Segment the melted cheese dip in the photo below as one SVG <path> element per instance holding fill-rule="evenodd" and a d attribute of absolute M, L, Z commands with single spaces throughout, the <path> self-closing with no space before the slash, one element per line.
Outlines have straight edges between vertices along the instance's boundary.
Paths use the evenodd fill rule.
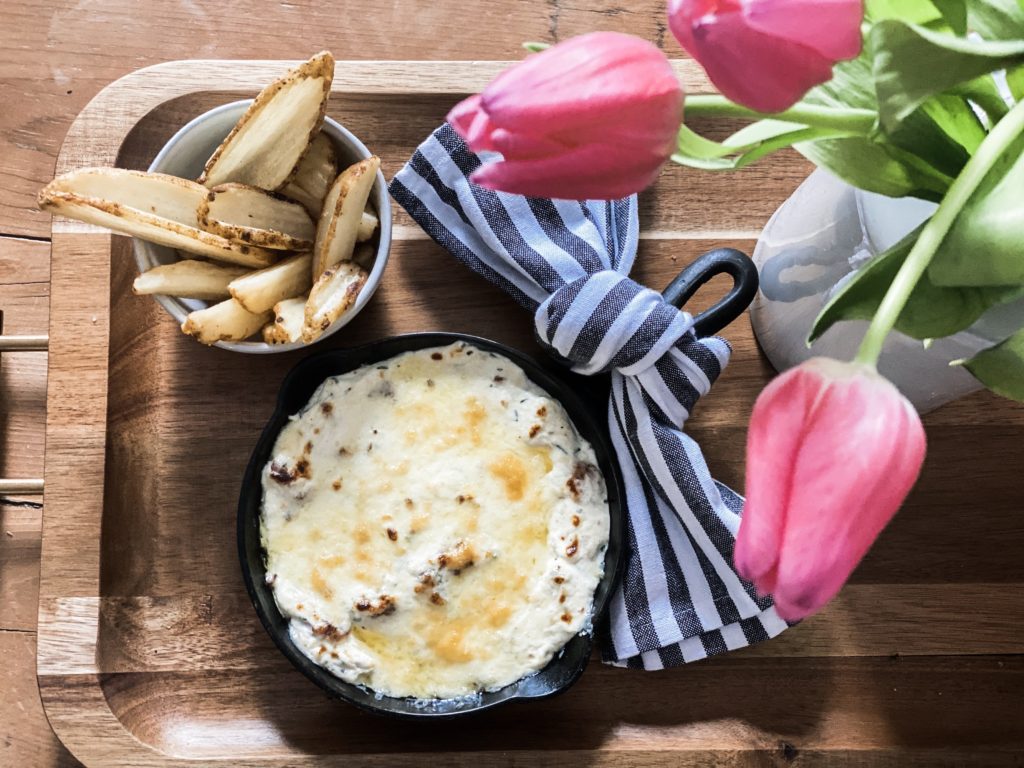
<path fill-rule="evenodd" d="M 592 447 L 577 433 L 561 405 L 546 395 L 509 359 L 462 343 L 409 353 L 325 381 L 301 413 L 294 416 L 280 434 L 263 475 L 262 541 L 267 557 L 267 578 L 282 613 L 290 619 L 290 638 L 310 659 L 344 680 L 364 685 L 384 695 L 429 699 L 457 697 L 500 688 L 544 667 L 571 637 L 589 625 L 594 592 L 602 576 L 609 526 L 606 490 Z"/>

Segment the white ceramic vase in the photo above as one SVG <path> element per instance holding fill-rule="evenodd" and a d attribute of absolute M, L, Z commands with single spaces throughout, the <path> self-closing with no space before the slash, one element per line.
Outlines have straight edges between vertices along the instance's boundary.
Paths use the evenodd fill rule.
<path fill-rule="evenodd" d="M 856 189 L 820 168 L 810 175 L 769 220 L 753 254 L 761 275 L 761 288 L 751 308 L 753 330 L 772 365 L 780 372 L 815 355 L 848 360 L 854 357 L 868 323 L 860 321 L 838 322 L 808 349 L 805 340 L 817 314 L 850 275 L 916 227 L 935 211 L 935 204 L 910 198 L 894 199 Z M 1024 300 L 994 308 L 969 329 L 928 345 L 894 331 L 886 341 L 878 370 L 897 385 L 922 413 L 980 388 L 980 384 L 963 368 L 949 366 L 950 361 L 966 358 L 1008 336 L 1024 323 Z"/>

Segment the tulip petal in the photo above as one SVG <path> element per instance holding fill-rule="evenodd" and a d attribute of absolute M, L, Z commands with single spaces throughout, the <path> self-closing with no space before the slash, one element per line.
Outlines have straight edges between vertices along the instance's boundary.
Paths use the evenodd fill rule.
<path fill-rule="evenodd" d="M 757 111 L 768 113 L 783 111 L 801 99 L 810 88 L 831 79 L 832 61 L 811 48 L 774 37 L 748 27 L 741 13 L 726 13 L 711 17 L 704 17 L 696 23 L 692 31 L 692 55 L 699 60 L 713 83 L 728 98 Z"/>
<path fill-rule="evenodd" d="M 572 149 L 572 147 L 553 139 L 537 134 L 519 134 L 500 128 L 494 130 L 490 137 L 494 150 L 501 153 L 508 160 L 524 160 L 535 159 L 563 153 Z"/>
<path fill-rule="evenodd" d="M 467 129 L 464 137 L 467 144 L 474 152 L 494 151 L 494 147 L 492 139 L 493 126 L 492 126 L 488 116 L 485 112 L 479 111 L 475 116 Z"/>
<path fill-rule="evenodd" d="M 918 476 L 925 452 L 924 432 L 916 412 L 895 387 L 870 369 L 828 361 L 812 361 L 801 367 L 820 374 L 828 384 L 808 415 L 800 448 L 791 469 L 792 486 L 788 501 L 787 517 L 779 554 L 774 595 L 780 616 L 791 621 L 819 610 L 836 594 L 903 501 Z M 841 365 L 848 371 L 839 377 L 834 372 Z"/>
<path fill-rule="evenodd" d="M 793 483 L 792 469 L 804 435 L 806 415 L 825 387 L 819 376 L 809 374 L 803 367 L 796 367 L 778 376 L 763 391 L 756 401 L 751 417 L 748 435 L 746 460 L 747 464 L 746 500 L 734 552 L 734 562 L 741 576 L 755 583 L 759 590 L 768 593 L 775 589 L 775 576 Z"/>
<path fill-rule="evenodd" d="M 673 117 L 678 120 L 682 101 L 682 89 L 665 54 L 652 44 L 635 36 L 611 32 L 597 32 L 573 38 L 528 58 L 499 75 L 482 93 L 482 105 L 496 126 L 523 133 L 542 132 L 549 134 L 574 129 L 584 130 L 594 122 L 604 124 L 633 121 L 633 111 L 647 101 L 668 98 L 679 105 Z"/>
<path fill-rule="evenodd" d="M 699 61 L 716 87 L 728 98 L 758 111 L 770 113 L 784 110 L 796 102 L 812 87 L 830 79 L 835 60 L 856 57 L 861 45 L 860 27 L 863 11 L 860 0 L 669 0 L 669 22 L 672 32 L 689 54 Z"/>
<path fill-rule="evenodd" d="M 493 189 L 532 196 L 577 199 L 616 199 L 639 191 L 657 177 L 658 171 L 674 150 L 683 108 L 683 91 L 665 54 L 648 42 L 634 36 L 607 32 L 576 37 L 529 58 L 502 73 L 480 95 L 468 98 L 451 110 L 447 119 L 474 152 L 493 151 L 502 154 L 505 161 L 486 165 L 473 175 L 473 181 Z"/>
<path fill-rule="evenodd" d="M 475 152 L 495 151 L 491 136 L 493 131 L 493 127 L 486 112 L 480 107 L 480 95 L 475 95 L 464 100 L 455 106 L 449 113 L 446 119 L 466 142 L 469 147 Z"/>
<path fill-rule="evenodd" d="M 695 56 L 694 49 L 693 29 L 698 20 L 706 16 L 712 16 L 716 13 L 731 13 L 740 12 L 742 8 L 737 1 L 730 4 L 716 2 L 712 0 L 669 0 L 668 7 L 669 25 L 673 34 L 681 45 L 691 56 Z"/>
<path fill-rule="evenodd" d="M 860 53 L 862 43 L 860 26 L 864 15 L 862 0 L 773 0 L 769 3 L 762 0 L 743 0 L 743 14 L 750 27 L 762 33 L 812 49 L 824 57 L 836 61 L 854 58 Z"/>
<path fill-rule="evenodd" d="M 609 144 L 620 142 L 655 148 L 667 158 L 675 148 L 679 129 L 683 115 L 683 95 L 681 91 L 650 97 L 631 105 L 628 109 L 618 110 L 611 116 L 604 114 L 595 115 L 592 120 L 561 130 L 550 130 L 549 134 L 568 145 L 577 146 L 592 142 Z"/>
<path fill-rule="evenodd" d="M 461 136 L 465 135 L 477 114 L 481 111 L 480 104 L 481 98 L 478 93 L 461 101 L 452 108 L 447 115 L 446 119 Z"/>
<path fill-rule="evenodd" d="M 664 161 L 661 157 L 648 155 L 627 146 L 593 144 L 575 149 L 554 157 L 531 160 L 508 160 L 486 164 L 472 174 L 471 181 L 487 188 L 528 196 L 578 200 L 616 199 L 638 192 L 655 180 Z"/>

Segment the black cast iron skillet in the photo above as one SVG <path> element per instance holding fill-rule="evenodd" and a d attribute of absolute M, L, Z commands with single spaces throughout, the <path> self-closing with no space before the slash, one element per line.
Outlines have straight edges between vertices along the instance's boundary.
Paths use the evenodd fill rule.
<path fill-rule="evenodd" d="M 281 387 L 276 407 L 252 454 L 243 479 L 238 508 L 238 547 L 245 583 L 256 612 L 273 641 L 292 664 L 327 693 L 373 713 L 408 718 L 444 718 L 481 711 L 511 700 L 545 698 L 565 691 L 580 677 L 591 655 L 593 635 L 583 632 L 576 634 L 542 670 L 501 689 L 462 699 L 428 701 L 380 696 L 363 687 L 344 682 L 308 659 L 290 640 L 287 620 L 282 616 L 265 581 L 265 557 L 260 543 L 261 471 L 271 457 L 273 446 L 289 416 L 300 411 L 325 379 L 408 352 L 462 341 L 507 357 L 521 367 L 533 382 L 563 405 L 580 434 L 592 444 L 607 486 L 611 523 L 604 575 L 594 596 L 594 625 L 604 620 L 609 598 L 617 580 L 624 539 L 625 493 L 615 456 L 609 443 L 606 423 L 607 377 L 580 377 L 549 360 L 540 363 L 516 350 L 490 340 L 459 333 L 415 333 L 388 338 L 352 349 L 333 350 L 306 357 L 287 375 Z M 726 296 L 694 320 L 699 337 L 720 331 L 746 309 L 757 290 L 757 271 L 746 255 L 731 249 L 718 249 L 705 254 L 684 270 L 665 290 L 665 298 L 680 308 L 701 286 L 717 274 L 728 273 L 735 284 Z"/>

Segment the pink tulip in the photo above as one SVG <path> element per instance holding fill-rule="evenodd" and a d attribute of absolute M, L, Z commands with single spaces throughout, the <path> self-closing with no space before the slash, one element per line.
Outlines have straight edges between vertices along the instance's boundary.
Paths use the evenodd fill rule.
<path fill-rule="evenodd" d="M 747 498 L 735 549 L 735 564 L 741 575 L 754 583 L 760 593 L 773 595 L 779 616 L 793 621 L 816 612 L 835 596 L 880 532 L 891 519 L 917 479 L 925 453 L 925 433 L 912 404 L 870 366 L 815 357 L 777 377 L 760 395 L 752 413 L 747 449 Z"/>
<path fill-rule="evenodd" d="M 682 115 L 683 91 L 666 56 L 651 43 L 627 34 L 600 32 L 573 38 L 529 57 L 502 73 L 480 94 L 457 104 L 447 118 L 474 152 L 493 151 L 503 154 L 503 161 L 487 162 L 470 179 L 487 188 L 531 196 L 574 199 L 615 199 L 635 193 L 652 183 L 675 147 Z"/>
<path fill-rule="evenodd" d="M 810 88 L 831 79 L 833 66 L 837 61 L 855 58 L 861 49 L 862 0 L 669 0 L 669 21 L 671 30 L 684 49 L 701 64 L 716 87 L 730 100 L 760 112 L 770 113 L 783 111 L 801 99 Z"/>

